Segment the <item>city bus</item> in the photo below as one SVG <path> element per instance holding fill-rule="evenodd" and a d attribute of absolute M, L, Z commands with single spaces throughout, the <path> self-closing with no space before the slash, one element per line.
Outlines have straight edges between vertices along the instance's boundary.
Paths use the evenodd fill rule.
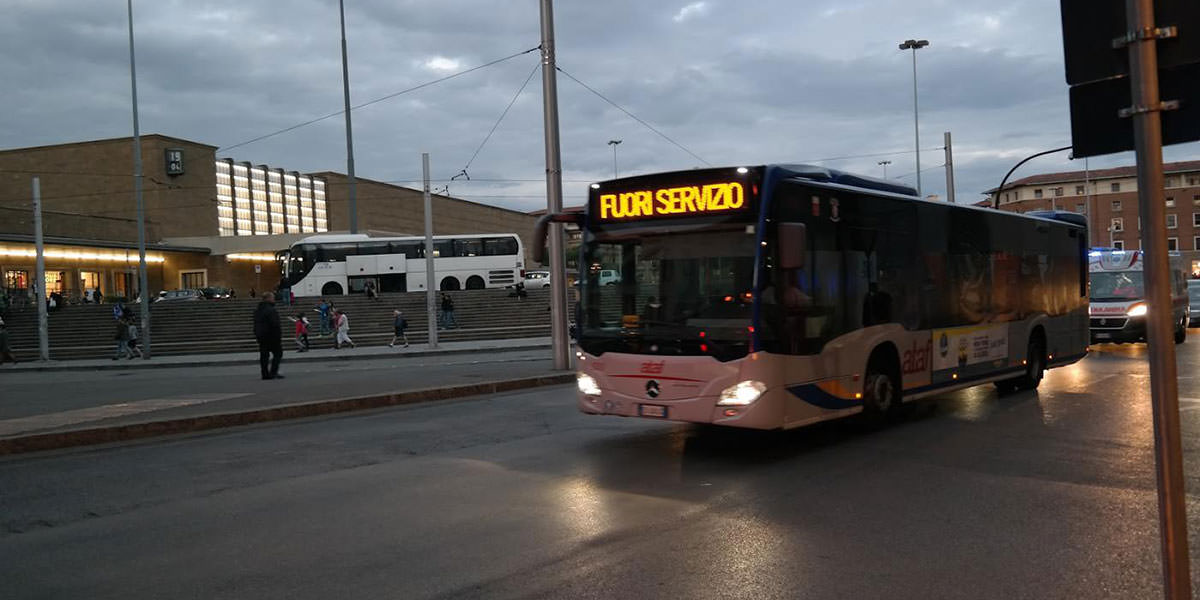
<path fill-rule="evenodd" d="M 547 215 L 538 222 L 538 237 L 551 222 L 575 222 L 581 229 L 581 291 L 576 311 L 578 408 L 585 413 L 767 429 L 792 428 L 859 413 L 874 423 L 896 417 L 902 402 L 985 383 L 993 383 L 1004 393 L 1038 388 L 1045 369 L 1070 364 L 1086 356 L 1088 342 L 1087 237 L 1083 216 L 1052 211 L 1035 216 L 922 200 L 912 187 L 803 164 L 687 170 L 592 183 L 585 213 Z M 599 285 L 604 270 L 621 273 L 614 285 Z"/>
<path fill-rule="evenodd" d="M 424 291 L 426 283 L 425 238 L 421 237 L 372 237 L 362 234 L 325 234 L 307 237 L 296 242 L 287 250 L 275 254 L 281 273 L 283 287 L 289 287 L 296 296 L 332 296 L 363 292 L 370 280 L 380 292 Z M 523 279 L 524 257 L 521 241 L 516 234 L 501 234 L 433 236 L 435 284 L 441 291 L 484 289 L 510 286 Z"/>
<path fill-rule="evenodd" d="M 1109 248 L 1097 248 L 1089 251 L 1090 291 L 1090 333 L 1092 343 L 1134 343 L 1146 340 L 1146 324 L 1147 304 L 1143 279 L 1144 252 L 1136 250 L 1127 251 Z M 1185 343 L 1190 320 L 1187 280 L 1189 271 L 1183 257 L 1176 252 L 1169 252 L 1168 258 L 1175 344 Z"/>

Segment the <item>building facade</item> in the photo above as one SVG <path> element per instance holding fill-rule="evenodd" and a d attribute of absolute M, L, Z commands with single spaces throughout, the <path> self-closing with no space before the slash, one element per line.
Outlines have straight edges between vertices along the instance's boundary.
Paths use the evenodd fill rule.
<path fill-rule="evenodd" d="M 327 232 L 349 231 L 348 179 L 336 172 L 310 174 L 218 156 L 216 146 L 150 133 L 141 137 L 145 224 L 150 292 L 177 288 L 232 287 L 239 295 L 274 288 L 281 275 L 273 255 L 306 236 Z M 77 302 L 99 291 L 108 299 L 137 295 L 137 217 L 134 193 L 132 138 L 120 138 L 0 151 L 0 283 L 12 296 L 28 296 L 33 287 L 33 177 L 39 178 L 47 261 L 46 288 Z M 375 235 L 422 235 L 424 227 L 423 192 L 382 182 L 357 179 L 358 231 Z M 513 232 L 521 235 L 528 252 L 535 217 L 519 212 L 435 194 L 433 201 L 434 227 L 436 234 Z"/>
<path fill-rule="evenodd" d="M 1109 169 L 1041 174 L 1023 178 L 1005 185 L 1003 191 L 989 190 L 989 206 L 999 195 L 999 209 L 1017 212 L 1055 209 L 1083 213 L 1088 218 L 1090 243 L 1094 246 L 1105 246 L 1130 250 L 1141 249 L 1139 207 L 1136 167 L 1129 166 Z M 1200 276 L 1200 160 L 1164 164 L 1165 178 L 1164 200 L 1166 213 L 1166 229 L 1168 248 L 1179 253 L 1189 260 L 1194 276 Z"/>

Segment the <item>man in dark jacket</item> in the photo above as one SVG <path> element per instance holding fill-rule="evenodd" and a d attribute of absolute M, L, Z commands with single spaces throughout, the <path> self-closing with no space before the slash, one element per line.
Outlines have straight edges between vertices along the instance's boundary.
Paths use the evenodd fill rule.
<path fill-rule="evenodd" d="M 278 314 L 275 307 L 275 299 L 273 294 L 268 292 L 263 294 L 254 314 L 254 333 L 259 347 L 261 374 L 263 380 L 284 378 L 278 372 L 282 354 L 282 332 Z"/>

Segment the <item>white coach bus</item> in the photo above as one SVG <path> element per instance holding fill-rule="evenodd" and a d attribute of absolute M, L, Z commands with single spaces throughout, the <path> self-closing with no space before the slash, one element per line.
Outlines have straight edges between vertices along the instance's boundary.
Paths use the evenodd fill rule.
<path fill-rule="evenodd" d="M 276 254 L 284 285 L 289 286 L 296 296 L 332 296 L 363 292 L 370 280 L 380 292 L 425 291 L 425 242 L 423 237 L 370 237 L 364 234 L 338 235 L 314 235 L 298 241 L 289 249 Z M 522 279 L 524 263 L 522 243 L 516 234 L 490 234 L 433 236 L 435 283 L 440 291 L 509 287 Z"/>

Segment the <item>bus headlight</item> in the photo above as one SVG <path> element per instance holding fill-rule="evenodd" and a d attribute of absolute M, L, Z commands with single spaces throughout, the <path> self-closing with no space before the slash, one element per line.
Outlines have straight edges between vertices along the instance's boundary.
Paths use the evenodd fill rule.
<path fill-rule="evenodd" d="M 766 389 L 766 385 L 761 382 L 752 380 L 748 380 L 737 383 L 721 392 L 719 401 L 717 403 L 718 406 L 745 406 L 750 404 L 757 400 Z"/>
<path fill-rule="evenodd" d="M 1134 317 L 1138 317 L 1143 316 L 1147 314 L 1147 305 L 1143 303 L 1139 303 L 1130 307 L 1127 312 L 1127 316 Z"/>
<path fill-rule="evenodd" d="M 585 395 L 593 396 L 598 395 L 602 392 L 601 391 L 595 379 L 589 375 L 579 372 L 577 375 L 577 382 L 578 390 Z"/>

